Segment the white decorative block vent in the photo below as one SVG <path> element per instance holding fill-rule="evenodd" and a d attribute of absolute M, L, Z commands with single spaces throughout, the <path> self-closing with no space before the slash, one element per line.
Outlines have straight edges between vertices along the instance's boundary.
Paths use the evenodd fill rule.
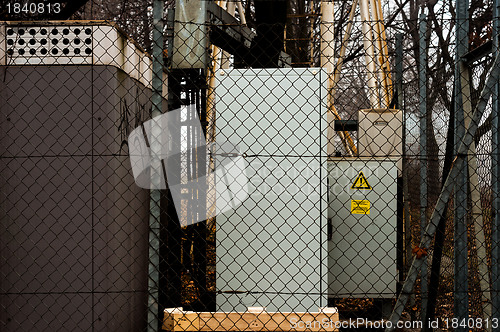
<path fill-rule="evenodd" d="M 70 21 L 66 22 L 36 21 L 29 22 L 0 22 L 0 65 L 19 65 L 23 66 L 38 65 L 97 65 L 112 66 L 120 69 L 149 88 L 152 86 L 152 60 L 142 47 L 126 35 L 115 23 L 107 21 Z M 167 95 L 167 87 L 166 70 L 163 74 L 163 92 L 165 98 Z"/>
<path fill-rule="evenodd" d="M 5 26 L 5 33 L 6 50 L 7 58 L 7 63 L 20 65 L 31 64 L 81 64 L 92 63 L 93 31 L 92 26 Z"/>

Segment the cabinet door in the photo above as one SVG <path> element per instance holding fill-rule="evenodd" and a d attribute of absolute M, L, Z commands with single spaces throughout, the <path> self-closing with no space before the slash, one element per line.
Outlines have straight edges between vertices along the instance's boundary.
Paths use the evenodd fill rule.
<path fill-rule="evenodd" d="M 303 69 L 299 70 L 284 69 L 280 70 L 230 70 L 220 80 L 217 90 L 217 142 L 226 141 L 238 146 L 245 155 L 245 174 L 248 180 L 247 197 L 237 207 L 217 216 L 217 283 L 217 310 L 227 311 L 243 311 L 250 306 L 264 306 L 269 311 L 317 311 L 318 307 L 326 305 L 326 209 L 327 205 L 326 184 L 326 111 L 321 102 L 326 95 L 325 83 L 326 75 L 320 70 Z"/>
<path fill-rule="evenodd" d="M 395 296 L 397 276 L 396 263 L 397 185 L 397 159 L 379 158 L 354 158 L 349 160 L 336 159 L 329 162 L 329 207 L 328 216 L 332 226 L 332 235 L 329 244 L 329 296 L 336 298 L 366 297 L 373 298 L 391 298 Z"/>

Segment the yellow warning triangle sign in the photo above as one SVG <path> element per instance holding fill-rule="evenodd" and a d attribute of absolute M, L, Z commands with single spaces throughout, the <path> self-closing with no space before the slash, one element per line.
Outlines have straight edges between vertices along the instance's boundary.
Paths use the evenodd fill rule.
<path fill-rule="evenodd" d="M 356 179 L 353 184 L 352 183 L 351 189 L 356 189 L 371 190 L 372 188 L 368 182 L 362 171 L 358 174 L 358 175 Z"/>

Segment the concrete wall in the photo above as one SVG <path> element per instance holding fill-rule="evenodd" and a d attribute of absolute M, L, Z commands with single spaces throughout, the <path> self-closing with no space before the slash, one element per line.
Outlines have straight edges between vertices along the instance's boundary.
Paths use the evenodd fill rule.
<path fill-rule="evenodd" d="M 136 187 L 131 171 L 126 141 L 129 133 L 139 122 L 149 119 L 151 91 L 119 69 L 109 66 L 0 66 L 0 326 L 1 331 L 138 331 L 145 327 L 147 291 L 148 228 L 149 192 Z"/>

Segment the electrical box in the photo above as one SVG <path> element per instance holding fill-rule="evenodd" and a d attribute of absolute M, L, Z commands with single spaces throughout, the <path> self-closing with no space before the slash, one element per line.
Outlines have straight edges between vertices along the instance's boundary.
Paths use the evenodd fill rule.
<path fill-rule="evenodd" d="M 397 166 L 398 158 L 365 158 L 361 157 L 348 159 L 334 158 L 328 164 L 329 192 L 329 207 L 328 211 L 329 225 L 329 234 L 328 249 L 329 253 L 328 270 L 329 297 L 336 298 L 355 298 L 359 297 L 380 298 L 394 298 L 396 293 L 397 271 L 396 261 L 397 255 L 396 243 L 397 239 Z"/>
<path fill-rule="evenodd" d="M 395 109 L 365 109 L 359 111 L 358 116 L 359 129 L 358 130 L 358 148 L 360 156 L 381 157 L 400 157 L 402 154 L 402 111 Z"/>
<path fill-rule="evenodd" d="M 284 69 L 236 69 L 217 72 L 216 105 L 216 143 L 228 142 L 238 147 L 245 160 L 245 174 L 249 181 L 247 198 L 235 204 L 233 208 L 216 217 L 216 269 L 217 311 L 243 311 L 252 306 L 266 307 L 267 311 L 298 312 L 316 311 L 327 304 L 327 252 L 326 229 L 327 215 L 326 124 L 327 75 L 324 70 L 315 68 L 288 68 Z"/>

